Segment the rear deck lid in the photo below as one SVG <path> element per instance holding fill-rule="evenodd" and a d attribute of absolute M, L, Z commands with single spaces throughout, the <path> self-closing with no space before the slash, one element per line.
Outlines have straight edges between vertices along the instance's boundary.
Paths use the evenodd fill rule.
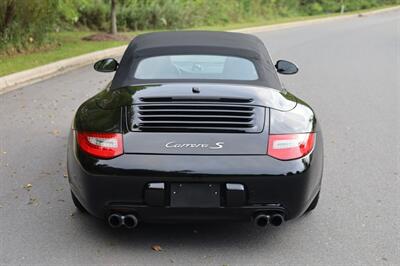
<path fill-rule="evenodd" d="M 128 131 L 124 136 L 124 153 L 152 154 L 179 154 L 202 155 L 265 155 L 267 149 L 269 126 L 269 107 L 280 110 L 290 110 L 297 104 L 282 92 L 274 89 L 244 85 L 210 84 L 191 84 L 175 83 L 160 85 L 149 85 L 124 88 L 110 92 L 114 95 L 103 100 L 99 99 L 98 104 L 104 108 L 115 108 L 119 106 L 125 110 L 126 124 Z"/>

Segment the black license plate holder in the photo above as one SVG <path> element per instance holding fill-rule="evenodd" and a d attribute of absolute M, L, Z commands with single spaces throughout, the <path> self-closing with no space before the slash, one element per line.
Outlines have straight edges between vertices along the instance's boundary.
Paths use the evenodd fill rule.
<path fill-rule="evenodd" d="M 214 207 L 220 207 L 221 202 L 220 191 L 220 185 L 216 184 L 200 183 L 202 184 L 194 183 L 172 183 L 170 186 L 170 203 L 171 207 L 197 207 L 201 208 Z"/>

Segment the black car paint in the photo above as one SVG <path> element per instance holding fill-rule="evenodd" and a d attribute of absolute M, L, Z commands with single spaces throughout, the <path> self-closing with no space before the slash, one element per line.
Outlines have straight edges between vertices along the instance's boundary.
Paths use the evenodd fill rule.
<path fill-rule="evenodd" d="M 322 134 L 313 111 L 308 105 L 288 92 L 269 88 L 261 87 L 229 84 L 189 83 L 170 83 L 133 86 L 114 90 L 107 88 L 81 105 L 76 114 L 71 131 L 68 148 L 68 171 L 72 191 L 87 210 L 96 217 L 105 218 L 112 212 L 135 213 L 143 221 L 165 220 L 236 219 L 250 219 L 255 213 L 272 211 L 283 213 L 286 220 L 296 218 L 305 211 L 320 190 L 323 164 L 323 147 Z M 186 94 L 192 97 L 223 96 L 222 89 L 227 93 L 231 90 L 240 95 L 246 94 L 254 100 L 251 104 L 264 108 L 266 113 L 264 127 L 261 133 L 253 134 L 224 133 L 219 137 L 229 139 L 229 145 L 237 145 L 227 153 L 220 150 L 199 152 L 181 150 L 165 151 L 163 146 L 172 136 L 190 139 L 196 143 L 212 143 L 216 141 L 216 134 L 190 133 L 136 133 L 131 131 L 128 125 L 127 109 L 136 104 L 141 104 L 140 98 L 144 96 L 181 96 Z M 144 200 L 144 188 L 150 182 L 166 182 L 169 194 L 169 184 L 194 182 L 223 184 L 230 183 L 240 183 L 246 187 L 246 205 L 235 207 L 224 206 L 223 192 L 221 206 L 217 208 L 173 208 L 169 206 L 169 195 L 165 200 L 165 206 L 159 207 L 148 206 Z M 312 152 L 303 158 L 287 161 L 278 160 L 266 155 L 268 134 L 285 133 L 307 133 L 316 131 L 316 142 Z M 111 132 L 120 132 L 124 134 L 124 146 L 128 152 L 116 158 L 105 160 L 92 157 L 81 151 L 77 145 L 75 137 L 75 130 L 82 131 Z M 200 88 L 201 94 L 192 94 L 192 87 Z M 135 152 L 134 144 L 141 144 L 139 152 Z M 281 119 L 270 119 L 274 112 Z M 259 139 L 253 153 L 254 140 Z M 135 137 L 141 136 L 135 143 Z"/>
<path fill-rule="evenodd" d="M 175 83 L 167 83 L 165 84 L 154 84 L 125 87 L 118 89 L 110 89 L 110 84 L 102 91 L 82 104 L 77 111 L 72 128 L 83 131 L 116 132 L 123 130 L 120 114 L 122 107 L 131 106 L 137 104 L 143 104 L 140 97 L 151 97 L 149 96 L 160 97 L 167 96 L 173 98 L 176 94 L 177 97 L 188 96 L 195 98 L 208 97 L 220 97 L 228 93 L 253 99 L 252 105 L 265 107 L 276 110 L 283 111 L 289 111 L 295 108 L 299 100 L 287 91 L 247 85 L 227 84 L 219 84 L 197 83 L 196 84 L 186 83 L 181 84 Z M 201 88 L 201 94 L 192 94 L 192 87 L 197 87 Z M 302 104 L 309 108 L 305 103 Z"/>

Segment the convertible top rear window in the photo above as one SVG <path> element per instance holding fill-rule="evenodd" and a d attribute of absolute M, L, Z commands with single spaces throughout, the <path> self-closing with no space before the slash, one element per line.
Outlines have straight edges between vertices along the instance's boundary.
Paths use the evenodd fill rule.
<path fill-rule="evenodd" d="M 219 55 L 164 55 L 160 56 L 148 57 L 140 61 L 136 69 L 134 76 L 137 79 L 205 79 L 228 80 L 240 80 L 247 81 L 256 80 L 259 78 L 254 64 L 250 60 L 239 57 Z"/>

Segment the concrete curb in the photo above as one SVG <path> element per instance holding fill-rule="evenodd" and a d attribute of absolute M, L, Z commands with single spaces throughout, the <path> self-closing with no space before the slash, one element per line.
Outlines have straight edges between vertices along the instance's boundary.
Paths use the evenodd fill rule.
<path fill-rule="evenodd" d="M 95 62 L 98 60 L 108 57 L 112 57 L 121 56 L 125 50 L 127 46 L 125 45 L 82 55 L 62 60 L 42 66 L 8 75 L 0 78 L 0 95 L 6 92 L 14 90 L 55 76 L 81 67 Z M 360 14 L 366 15 L 370 15 L 400 9 L 400 5 L 399 6 L 391 7 L 363 13 L 363 12 L 347 15 L 339 15 L 334 17 L 322 18 L 293 22 L 279 24 L 266 26 L 253 27 L 235 30 L 230 31 L 232 32 L 253 33 L 267 31 L 278 30 L 325 22 L 356 17 Z"/>
<path fill-rule="evenodd" d="M 101 59 L 108 57 L 120 56 L 125 50 L 127 45 L 94 52 L 58 61 L 38 67 L 20 72 L 19 72 L 2 77 L 0 77 L 0 94 L 31 84 L 41 81 L 86 65 L 91 64 Z"/>
<path fill-rule="evenodd" d="M 232 32 L 253 33 L 268 31 L 278 30 L 297 27 L 302 26 L 319 23 L 335 21 L 336 20 L 340 20 L 357 17 L 361 14 L 361 15 L 365 16 L 377 14 L 395 10 L 400 9 L 400 6 L 391 7 L 372 11 L 365 12 L 361 12 L 345 15 L 347 14 L 330 17 L 313 19 L 307 19 L 303 21 L 297 21 L 272 25 L 254 27 L 246 28 L 242 29 L 232 30 Z"/>

